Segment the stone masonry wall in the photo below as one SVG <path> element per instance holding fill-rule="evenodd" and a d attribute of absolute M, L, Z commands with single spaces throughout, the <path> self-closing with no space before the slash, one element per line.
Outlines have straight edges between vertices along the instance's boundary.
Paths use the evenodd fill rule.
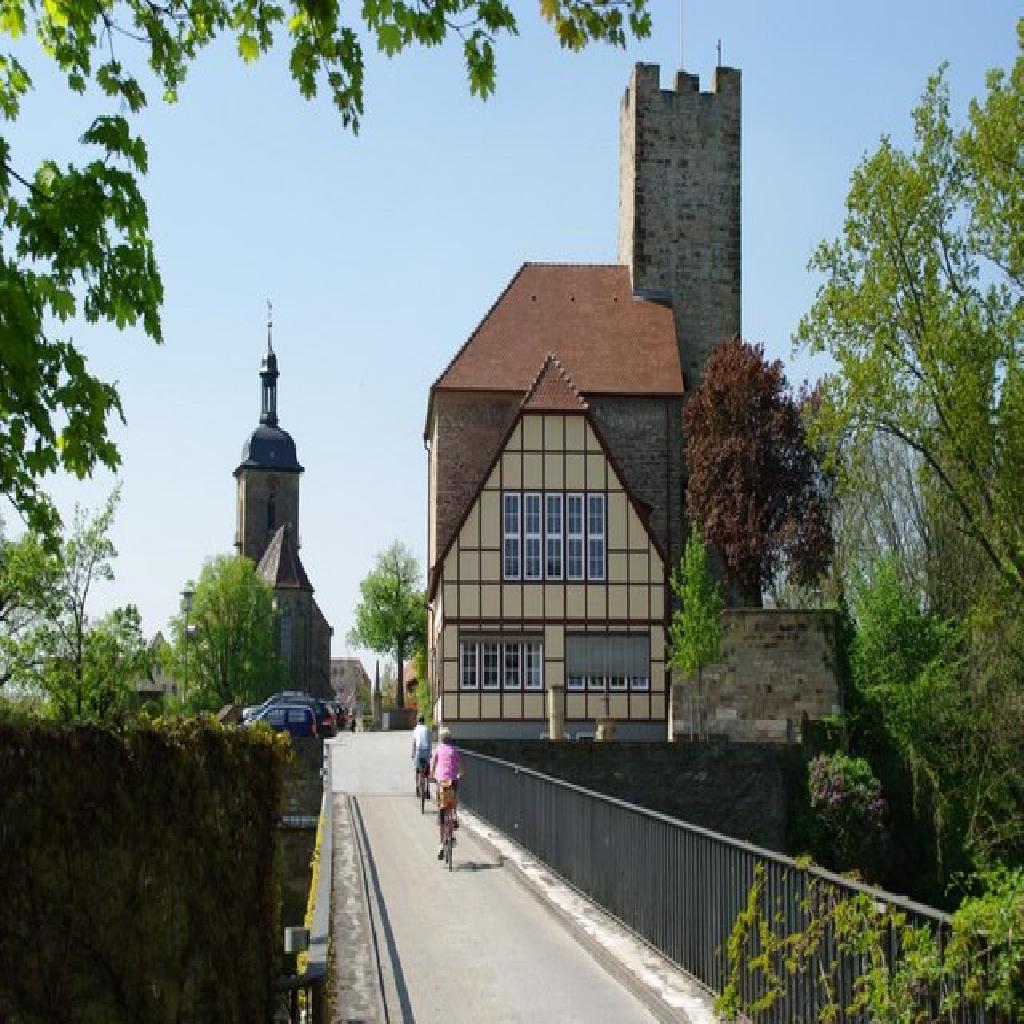
<path fill-rule="evenodd" d="M 802 741 L 802 720 L 819 721 L 842 709 L 842 691 L 837 659 L 838 617 L 832 610 L 728 609 L 722 613 L 722 660 L 702 670 L 703 703 L 695 680 L 673 682 L 670 718 L 675 739 L 686 739 L 701 733 L 702 702 L 705 734 L 741 741 L 794 743 Z"/>
<path fill-rule="evenodd" d="M 623 100 L 620 115 L 619 261 L 631 267 L 634 289 L 671 292 L 681 361 L 688 391 L 698 384 L 710 350 L 721 340 L 741 332 L 741 73 L 735 69 L 718 67 L 711 93 L 700 93 L 698 77 L 681 72 L 676 76 L 674 91 L 660 89 L 660 71 L 656 65 L 636 64 Z"/>
<path fill-rule="evenodd" d="M 633 743 L 554 743 L 543 741 L 460 741 L 460 746 L 516 763 L 588 788 L 769 849 L 785 853 L 792 808 L 793 779 L 805 770 L 802 750 L 768 745 Z M 465 770 L 472 771 L 472 761 L 466 761 Z"/>
<path fill-rule="evenodd" d="M 683 510 L 681 400 L 601 396 L 588 399 L 595 420 L 625 478 L 626 484 L 636 497 L 651 507 L 651 525 L 657 539 L 668 554 L 670 567 L 677 563 L 681 554 Z"/>
<path fill-rule="evenodd" d="M 238 474 L 235 547 L 238 553 L 246 556 L 258 563 L 277 527 L 285 523 L 291 523 L 297 545 L 300 541 L 299 526 L 299 496 L 300 474 L 278 472 L 256 469 L 244 469 Z M 268 529 L 268 502 L 272 493 L 275 499 L 275 527 Z"/>
<path fill-rule="evenodd" d="M 438 392 L 434 396 L 434 420 L 431 442 L 435 449 L 432 454 L 438 478 L 433 482 L 436 495 L 436 556 L 440 556 L 459 524 L 459 520 L 482 482 L 483 476 L 513 420 L 522 396 L 468 393 Z"/>

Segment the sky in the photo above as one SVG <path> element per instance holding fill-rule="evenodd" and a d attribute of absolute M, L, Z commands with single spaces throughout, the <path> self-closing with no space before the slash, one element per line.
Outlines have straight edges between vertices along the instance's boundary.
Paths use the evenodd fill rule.
<path fill-rule="evenodd" d="M 794 385 L 822 370 L 792 351 L 792 336 L 817 287 L 806 265 L 816 243 L 839 233 L 852 169 L 887 133 L 900 144 L 911 140 L 911 112 L 931 74 L 946 60 L 955 115 L 983 92 L 986 69 L 1010 66 L 1016 55 L 1015 23 L 1024 6 L 999 0 L 869 0 L 848 4 L 790 0 L 686 0 L 681 26 L 678 0 L 652 0 L 653 36 L 624 50 L 595 46 L 578 55 L 562 51 L 535 3 L 512 0 L 521 34 L 498 43 L 497 93 L 484 103 L 470 95 L 458 44 L 387 58 L 367 47 L 364 120 L 358 136 L 346 130 L 327 96 L 304 102 L 289 76 L 283 47 L 246 66 L 226 41 L 201 54 L 173 107 L 157 99 L 134 123 L 148 142 L 150 169 L 143 183 L 165 292 L 162 347 L 136 332 L 75 323 L 74 336 L 94 372 L 119 383 L 127 422 L 112 431 L 121 452 L 122 499 L 112 536 L 118 551 L 115 580 L 94 592 L 92 615 L 135 602 L 149 634 L 166 627 L 184 585 L 210 556 L 233 552 L 235 468 L 259 414 L 259 364 L 266 346 L 266 300 L 273 301 L 280 423 L 295 439 L 301 464 L 301 556 L 334 633 L 332 653 L 373 657 L 346 644 L 360 585 L 379 551 L 399 538 L 423 561 L 426 553 L 426 456 L 422 437 L 429 386 L 524 261 L 616 262 L 619 102 L 635 61 L 659 64 L 665 89 L 681 62 L 709 90 L 720 39 L 724 64 L 742 69 L 743 333 L 785 363 Z M 41 158 L 82 159 L 74 141 L 103 107 L 95 97 L 73 98 L 38 51 L 24 50 L 36 86 L 9 138 L 15 169 L 32 169 Z M 96 510 L 116 483 L 114 475 L 101 471 L 87 481 L 54 476 L 47 487 L 68 519 L 76 503 Z M 124 41 L 118 58 L 138 66 L 144 56 Z M 7 530 L 17 534 L 17 520 L 6 510 Z"/>

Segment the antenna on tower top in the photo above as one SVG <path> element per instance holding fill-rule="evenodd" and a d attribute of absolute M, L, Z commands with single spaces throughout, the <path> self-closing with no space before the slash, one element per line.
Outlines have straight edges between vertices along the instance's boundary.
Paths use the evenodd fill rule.
<path fill-rule="evenodd" d="M 722 65 L 722 45 L 720 37 L 717 42 L 717 65 L 720 69 Z"/>
<path fill-rule="evenodd" d="M 267 323 L 268 337 L 268 352 L 272 352 L 272 328 L 273 324 L 272 303 L 268 297 L 267 302 L 267 313 L 268 319 Z"/>

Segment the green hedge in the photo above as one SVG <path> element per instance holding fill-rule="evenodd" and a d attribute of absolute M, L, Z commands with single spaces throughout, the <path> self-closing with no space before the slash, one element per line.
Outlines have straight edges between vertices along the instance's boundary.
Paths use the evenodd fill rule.
<path fill-rule="evenodd" d="M 275 825 L 280 813 L 283 762 L 288 746 L 262 730 L 241 733 L 194 721 L 132 726 L 122 731 L 0 718 L 0 1020 L 30 1024 L 44 1022 L 199 1024 L 203 1022 L 262 1022 L 269 1018 L 279 910 L 279 882 Z"/>

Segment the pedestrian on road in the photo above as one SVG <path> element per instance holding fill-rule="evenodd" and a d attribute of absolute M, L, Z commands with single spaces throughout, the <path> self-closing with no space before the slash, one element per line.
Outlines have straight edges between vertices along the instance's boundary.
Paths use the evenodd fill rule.
<path fill-rule="evenodd" d="M 450 730 L 446 726 L 442 726 L 439 731 L 439 742 L 431 757 L 431 776 L 438 782 L 438 803 L 442 806 L 443 794 L 446 790 L 451 793 L 451 813 L 453 821 L 453 827 L 457 827 L 456 815 L 458 782 L 462 774 L 462 766 L 459 752 L 451 742 Z M 444 860 L 444 840 L 443 815 L 439 813 L 440 842 L 437 859 Z"/>

